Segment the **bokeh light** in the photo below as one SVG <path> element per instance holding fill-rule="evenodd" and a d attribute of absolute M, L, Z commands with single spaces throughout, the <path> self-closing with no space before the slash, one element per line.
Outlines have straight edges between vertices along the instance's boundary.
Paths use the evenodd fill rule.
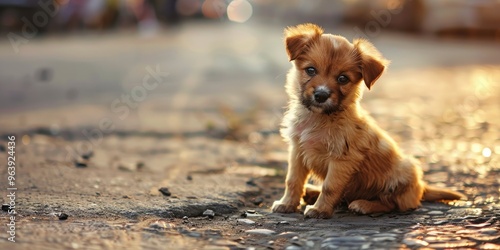
<path fill-rule="evenodd" d="M 198 11 L 201 7 L 201 5 L 200 1 L 196 0 L 180 0 L 176 2 L 176 9 L 179 14 L 186 16 L 191 16 L 197 13 Z"/>
<path fill-rule="evenodd" d="M 202 12 L 205 17 L 213 19 L 222 18 L 226 12 L 226 4 L 224 0 L 207 0 L 203 2 L 202 7 Z"/>
<path fill-rule="evenodd" d="M 482 150 L 482 155 L 485 157 L 491 157 L 492 152 L 490 148 L 487 147 Z"/>
<path fill-rule="evenodd" d="M 234 0 L 228 5 L 227 10 L 228 19 L 235 22 L 243 23 L 247 21 L 251 17 L 253 13 L 253 9 L 251 4 L 248 1 L 244 0 Z"/>

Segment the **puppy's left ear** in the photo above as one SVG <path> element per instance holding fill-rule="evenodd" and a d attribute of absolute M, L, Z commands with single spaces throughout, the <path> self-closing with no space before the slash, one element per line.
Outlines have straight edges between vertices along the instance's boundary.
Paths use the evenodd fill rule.
<path fill-rule="evenodd" d="M 364 39 L 355 39 L 353 43 L 355 47 L 358 51 L 360 55 L 361 59 L 361 68 L 363 79 L 369 90 L 373 86 L 376 81 L 383 73 L 390 62 L 381 55 L 381 54 L 371 43 Z"/>

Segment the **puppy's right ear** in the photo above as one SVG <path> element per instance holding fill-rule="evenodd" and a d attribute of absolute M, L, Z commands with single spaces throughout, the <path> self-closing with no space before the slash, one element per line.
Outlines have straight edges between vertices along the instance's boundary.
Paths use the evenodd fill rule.
<path fill-rule="evenodd" d="M 323 34 L 323 30 L 319 26 L 309 23 L 301 24 L 297 26 L 291 27 L 287 27 L 284 32 L 285 34 L 285 42 L 286 50 L 288 55 L 289 61 L 295 60 L 307 47 L 307 44 L 313 40 L 317 39 Z"/>

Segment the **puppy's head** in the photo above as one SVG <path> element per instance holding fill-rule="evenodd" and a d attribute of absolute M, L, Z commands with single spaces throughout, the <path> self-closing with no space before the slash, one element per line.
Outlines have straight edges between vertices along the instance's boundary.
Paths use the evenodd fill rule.
<path fill-rule="evenodd" d="M 292 79 L 287 81 L 294 86 L 287 86 L 306 108 L 314 112 L 329 114 L 336 113 L 357 102 L 361 95 L 361 81 L 370 89 L 381 75 L 389 62 L 383 58 L 373 45 L 366 40 L 358 39 L 351 43 L 343 37 L 329 34 L 324 34 L 321 28 L 313 24 L 304 24 L 285 29 L 285 45 L 289 60 L 293 62 L 294 67 L 291 72 Z"/>

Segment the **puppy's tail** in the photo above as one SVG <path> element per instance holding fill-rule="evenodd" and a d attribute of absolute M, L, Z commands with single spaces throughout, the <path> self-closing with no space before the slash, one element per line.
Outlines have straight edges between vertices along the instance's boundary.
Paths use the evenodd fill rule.
<path fill-rule="evenodd" d="M 467 198 L 464 194 L 444 188 L 440 188 L 427 185 L 426 184 L 423 196 L 423 200 L 427 201 L 431 201 L 452 200 L 456 200 L 465 199 Z"/>

